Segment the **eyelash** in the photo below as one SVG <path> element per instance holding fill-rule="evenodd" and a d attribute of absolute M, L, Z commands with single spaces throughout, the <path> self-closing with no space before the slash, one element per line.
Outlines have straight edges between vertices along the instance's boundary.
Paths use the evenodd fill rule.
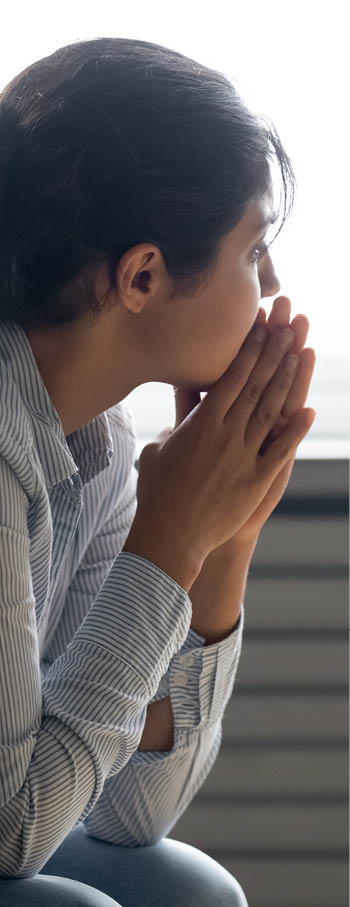
<path fill-rule="evenodd" d="M 253 250 L 254 252 L 256 251 L 259 253 L 251 259 L 253 263 L 254 262 L 261 259 L 266 253 L 268 251 L 268 247 L 265 243 L 261 243 L 260 246 Z"/>

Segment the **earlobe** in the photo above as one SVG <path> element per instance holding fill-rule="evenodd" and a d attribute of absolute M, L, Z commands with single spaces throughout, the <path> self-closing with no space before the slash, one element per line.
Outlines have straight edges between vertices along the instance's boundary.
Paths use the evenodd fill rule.
<path fill-rule="evenodd" d="M 150 290 L 149 281 L 150 275 L 148 271 L 138 271 L 133 276 L 131 284 L 127 281 L 126 272 L 124 272 L 124 278 L 119 285 L 118 292 L 118 297 L 124 307 L 135 314 L 137 314 L 143 310 L 150 296 Z"/>

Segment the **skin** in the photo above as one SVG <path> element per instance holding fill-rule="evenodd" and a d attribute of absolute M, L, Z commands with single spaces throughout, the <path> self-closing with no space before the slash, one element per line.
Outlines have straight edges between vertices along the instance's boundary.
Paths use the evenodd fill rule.
<path fill-rule="evenodd" d="M 268 330 L 265 346 L 274 331 L 288 327 L 293 329 L 296 338 L 287 351 L 299 355 L 299 364 L 293 381 L 280 412 L 260 451 L 262 455 L 270 444 L 281 435 L 293 417 L 302 410 L 305 405 L 315 365 L 316 357 L 314 349 L 304 347 L 310 325 L 305 315 L 298 314 L 290 322 L 291 304 L 289 297 L 281 296 L 275 299 L 268 320 L 265 311 L 260 306 L 254 324 L 263 324 Z M 262 528 L 282 497 L 289 481 L 294 464 L 296 453 L 295 448 L 289 459 L 276 477 L 263 500 L 248 520 L 231 539 L 211 552 L 205 562 L 209 578 L 211 569 L 215 571 L 218 564 L 221 571 L 223 565 L 232 563 L 240 546 L 242 550 L 253 550 Z M 174 387 L 176 415 L 175 429 L 200 401 L 200 394 L 181 387 Z M 173 429 L 169 427 L 159 434 L 160 440 L 165 441 Z M 313 420 L 308 411 L 305 416 L 305 423 L 311 427 Z"/>
<path fill-rule="evenodd" d="M 172 299 L 176 287 L 167 274 L 163 257 L 157 245 L 145 243 L 132 247 L 121 259 L 117 266 L 118 290 L 111 292 L 108 300 L 111 304 L 92 327 L 90 315 L 75 323 L 54 328 L 27 330 L 26 334 L 47 390 L 60 419 L 66 436 L 127 396 L 135 387 L 148 382 L 161 382 L 175 385 L 189 392 L 207 391 L 222 375 L 235 357 L 256 319 L 264 318 L 264 312 L 259 310 L 260 299 L 278 294 L 280 286 L 269 251 L 258 261 L 251 260 L 269 228 L 256 229 L 263 217 L 273 212 L 272 193 L 270 189 L 259 201 L 250 202 L 242 220 L 225 238 L 215 270 L 207 286 L 196 295 Z M 99 299 L 109 287 L 107 268 L 102 267 L 96 277 L 96 291 Z"/>

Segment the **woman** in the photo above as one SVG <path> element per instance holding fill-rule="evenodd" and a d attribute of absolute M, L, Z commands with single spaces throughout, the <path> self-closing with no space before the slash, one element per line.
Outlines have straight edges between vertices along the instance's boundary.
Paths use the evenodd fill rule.
<path fill-rule="evenodd" d="M 222 718 L 233 688 L 242 643 L 244 583 L 259 532 L 286 489 L 298 445 L 309 430 L 316 412 L 303 409 L 316 360 L 313 349 L 304 349 L 308 318 L 296 316 L 287 346 L 280 346 L 277 328 L 289 325 L 290 301 L 280 296 L 267 322 L 259 299 L 277 294 L 280 286 L 265 239 L 268 226 L 279 218 L 273 207 L 271 163 L 276 158 L 283 182 L 283 223 L 288 215 L 287 196 L 295 181 L 291 163 L 272 124 L 250 113 L 227 78 L 172 50 L 140 40 L 102 38 L 68 45 L 30 66 L 9 83 L 2 93 L 0 128 L 2 204 L 0 259 L 1 475 L 1 605 L 0 904 L 168 904 L 248 904 L 240 883 L 217 862 L 194 848 L 166 837 L 202 785 L 220 750 Z M 135 387 L 152 380 L 173 384 L 176 391 L 176 426 L 142 451 L 138 475 L 134 465 L 136 431 L 131 411 L 122 401 Z M 284 369 L 287 351 L 299 354 L 292 372 Z M 265 321 L 265 338 L 257 340 L 251 328 Z"/>

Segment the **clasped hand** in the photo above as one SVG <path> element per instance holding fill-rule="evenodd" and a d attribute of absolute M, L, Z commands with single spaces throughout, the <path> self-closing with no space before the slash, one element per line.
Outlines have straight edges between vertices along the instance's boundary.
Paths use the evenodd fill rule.
<path fill-rule="evenodd" d="M 281 328 L 289 327 L 295 332 L 295 340 L 287 352 L 299 355 L 299 364 L 293 381 L 276 422 L 267 435 L 259 453 L 263 454 L 266 449 L 285 429 L 290 419 L 305 406 L 316 359 L 315 351 L 311 348 L 304 348 L 309 328 L 309 322 L 306 316 L 301 314 L 295 316 L 290 324 L 291 304 L 288 297 L 280 296 L 274 302 L 270 315 L 266 321 L 266 311 L 260 307 L 254 326 L 261 324 L 268 328 L 267 342 L 272 333 Z M 296 453 L 296 448 L 293 454 L 272 483 L 265 497 L 247 521 L 233 537 L 210 553 L 209 558 L 213 559 L 229 556 L 232 542 L 236 548 L 238 543 L 249 544 L 257 539 L 262 527 L 282 497 L 288 483 L 294 464 Z M 201 400 L 200 393 L 174 387 L 176 412 L 175 429 L 179 425 Z M 165 429 L 158 438 L 165 439 L 173 429 Z"/>

